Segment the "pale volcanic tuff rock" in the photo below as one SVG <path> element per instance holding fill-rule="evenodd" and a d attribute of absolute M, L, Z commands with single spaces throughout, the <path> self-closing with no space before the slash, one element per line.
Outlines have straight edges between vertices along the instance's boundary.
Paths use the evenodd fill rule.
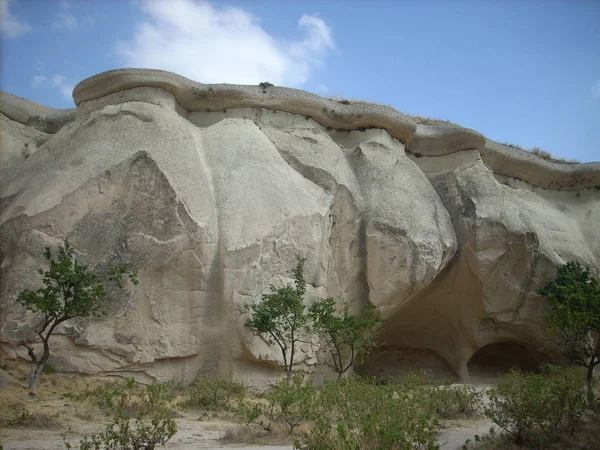
<path fill-rule="evenodd" d="M 74 90 L 75 110 L 54 110 L 8 94 L 1 94 L 2 130 L 0 228 L 2 242 L 0 335 L 3 358 L 26 357 L 16 343 L 28 333 L 27 316 L 12 301 L 21 289 L 35 285 L 43 247 L 68 237 L 79 253 L 78 258 L 100 269 L 113 260 L 133 262 L 141 281 L 129 294 L 116 292 L 106 319 L 66 322 L 53 344 L 55 369 L 189 381 L 200 371 L 231 372 L 239 379 L 261 387 L 281 373 L 278 353 L 244 327 L 247 304 L 273 285 L 287 283 L 297 255 L 306 256 L 310 298 L 330 296 L 349 302 L 355 310 L 366 302 L 388 319 L 381 334 L 382 347 L 360 370 L 377 375 L 394 374 L 408 368 L 430 367 L 441 376 L 484 376 L 504 364 L 533 364 L 547 357 L 541 349 L 540 298 L 533 292 L 563 262 L 578 257 L 597 271 L 600 260 L 600 164 L 551 164 L 525 152 L 491 142 L 475 131 L 444 123 L 419 123 L 391 108 L 368 104 L 343 104 L 297 90 L 277 87 L 202 85 L 169 72 L 129 69 L 103 73 L 83 81 Z M 314 348 L 304 347 L 301 365 L 307 370 L 319 363 Z"/>

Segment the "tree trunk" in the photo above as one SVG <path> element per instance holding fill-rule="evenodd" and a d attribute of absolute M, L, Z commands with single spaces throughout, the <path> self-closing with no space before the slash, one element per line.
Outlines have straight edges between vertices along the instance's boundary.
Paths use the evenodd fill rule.
<path fill-rule="evenodd" d="M 594 369 L 595 357 L 592 357 L 589 363 L 587 373 L 587 378 L 586 382 L 587 386 L 587 399 L 589 407 L 594 411 L 596 411 L 597 407 L 593 390 L 593 377 Z"/>
<path fill-rule="evenodd" d="M 42 357 L 38 360 L 32 362 L 32 366 L 30 374 L 30 381 L 29 388 L 33 390 L 37 388 L 39 381 L 41 375 L 44 367 L 49 358 L 50 354 L 49 348 L 48 339 L 43 339 L 43 352 Z"/>
<path fill-rule="evenodd" d="M 40 362 L 34 363 L 32 363 L 32 365 L 30 375 L 30 379 L 29 388 L 34 391 L 37 387 L 39 382 L 39 379 L 42 373 L 45 363 L 45 361 L 40 360 Z"/>

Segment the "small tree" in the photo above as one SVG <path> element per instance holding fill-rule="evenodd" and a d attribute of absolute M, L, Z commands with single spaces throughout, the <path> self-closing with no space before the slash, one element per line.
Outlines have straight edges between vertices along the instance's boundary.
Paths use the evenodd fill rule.
<path fill-rule="evenodd" d="M 549 325 L 557 344 L 571 361 L 587 368 L 587 398 L 590 408 L 596 408 L 593 390 L 593 377 L 594 369 L 600 362 L 600 291 L 597 280 L 590 277 L 589 269 L 585 268 L 577 261 L 571 261 L 558 269 L 555 279 L 547 283 L 538 293 L 548 300 L 551 308 L 549 313 L 545 315 L 545 320 Z"/>
<path fill-rule="evenodd" d="M 118 288 L 123 288 L 122 280 L 124 275 L 128 275 L 133 284 L 137 284 L 136 275 L 127 263 L 116 266 L 111 266 L 105 278 L 96 274 L 86 265 L 79 264 L 75 258 L 73 247 L 65 239 L 64 244 L 60 245 L 55 258 L 50 247 L 45 247 L 44 258 L 49 262 L 48 270 L 39 269 L 39 273 L 43 276 L 43 287 L 35 291 L 27 289 L 23 291 L 17 296 L 16 300 L 32 312 L 40 312 L 43 316 L 43 320 L 37 325 L 32 328 L 43 343 L 43 351 L 40 357 L 36 354 L 32 345 L 25 342 L 21 344 L 27 348 L 32 364 L 30 376 L 30 389 L 36 389 L 42 371 L 50 356 L 49 339 L 59 324 L 73 318 L 95 316 L 100 315 L 102 305 L 109 299 L 105 286 L 107 281 L 114 282 Z"/>
<path fill-rule="evenodd" d="M 277 289 L 270 287 L 271 292 L 263 295 L 260 301 L 249 305 L 250 316 L 245 325 L 256 333 L 265 337 L 273 345 L 278 345 L 282 355 L 287 379 L 291 379 L 296 352 L 296 345 L 301 342 L 305 342 L 308 334 L 308 317 L 303 300 L 306 290 L 306 283 L 303 274 L 305 259 L 298 258 L 297 264 L 293 272 L 295 283 L 289 286 Z"/>
<path fill-rule="evenodd" d="M 330 367 L 336 371 L 339 380 L 353 366 L 355 361 L 364 359 L 376 343 L 377 334 L 383 321 L 379 316 L 372 318 L 368 308 L 363 308 L 359 316 L 349 315 L 347 304 L 341 315 L 336 314 L 336 301 L 332 298 L 318 300 L 309 307 L 309 315 L 313 322 L 315 330 L 319 333 L 324 341 L 330 356 L 328 363 Z"/>

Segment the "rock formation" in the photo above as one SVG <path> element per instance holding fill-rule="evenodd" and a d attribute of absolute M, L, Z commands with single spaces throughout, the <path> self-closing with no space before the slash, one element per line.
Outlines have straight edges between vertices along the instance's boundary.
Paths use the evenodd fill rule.
<path fill-rule="evenodd" d="M 564 262 L 577 258 L 598 272 L 600 253 L 600 163 L 567 164 L 545 161 L 530 153 L 492 142 L 477 132 L 447 123 L 420 123 L 388 107 L 364 103 L 344 104 L 291 88 L 200 84 L 168 72 L 131 69 L 102 73 L 81 82 L 74 90 L 75 110 L 54 110 L 5 93 L 1 96 L 0 227 L 1 246 L 0 339 L 2 358 L 27 358 L 18 342 L 28 334 L 30 318 L 13 300 L 21 289 L 37 286 L 43 245 L 55 245 L 66 236 L 78 251 L 78 259 L 99 268 L 114 260 L 131 262 L 139 272 L 140 283 L 125 294 L 116 293 L 104 319 L 66 321 L 54 338 L 52 364 L 58 370 L 189 381 L 200 371 L 228 374 L 253 385 L 263 385 L 280 373 L 278 353 L 244 327 L 246 306 L 273 285 L 289 282 L 296 255 L 306 256 L 310 298 L 332 296 L 357 308 L 366 303 L 387 319 L 381 334 L 381 347 L 360 369 L 367 374 L 390 375 L 409 368 L 431 368 L 439 375 L 468 379 L 511 364 L 534 365 L 548 357 L 543 348 L 542 301 L 534 292 Z M 319 362 L 319 352 L 305 347 L 303 365 L 307 370 Z"/>

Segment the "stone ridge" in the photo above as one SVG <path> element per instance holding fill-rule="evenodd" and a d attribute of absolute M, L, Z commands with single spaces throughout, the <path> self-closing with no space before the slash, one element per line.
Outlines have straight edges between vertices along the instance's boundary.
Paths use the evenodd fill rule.
<path fill-rule="evenodd" d="M 404 143 L 415 133 L 416 123 L 409 117 L 389 107 L 372 104 L 344 105 L 302 90 L 273 86 L 262 88 L 258 86 L 222 84 L 212 85 L 198 83 L 176 74 L 164 71 L 143 69 L 124 69 L 105 72 L 86 79 L 75 87 L 73 94 L 76 105 L 93 100 L 127 89 L 144 86 L 161 88 L 170 92 L 174 95 L 179 105 L 189 111 L 211 112 L 225 109 L 245 107 L 259 107 L 307 116 L 326 127 L 345 130 L 354 130 L 362 128 L 382 128 L 387 130 L 390 134 Z"/>
<path fill-rule="evenodd" d="M 564 164 L 544 160 L 525 151 L 511 148 L 487 139 L 476 131 L 453 124 L 417 124 L 412 118 L 386 106 L 366 103 L 346 104 L 330 100 L 302 90 L 275 86 L 266 87 L 242 85 L 219 84 L 213 85 L 199 83 L 170 72 L 147 69 L 120 69 L 101 73 L 84 80 L 75 87 L 73 95 L 76 104 L 79 108 L 87 102 L 127 90 L 143 87 L 159 88 L 171 93 L 179 105 L 189 112 L 210 112 L 236 108 L 263 108 L 306 116 L 328 128 L 347 131 L 375 128 L 385 129 L 389 134 L 403 143 L 408 152 L 416 156 L 436 157 L 467 150 L 477 150 L 486 164 L 498 175 L 517 179 L 541 188 L 556 190 L 574 190 L 596 188 L 600 187 L 600 163 Z M 45 132 L 55 132 L 74 117 L 76 109 L 56 110 L 2 92 L 0 111 L 11 119 Z"/>
<path fill-rule="evenodd" d="M 26 126 L 34 128 L 45 133 L 55 133 L 66 124 L 74 119 L 77 108 L 67 109 L 57 109 L 45 106 L 11 94 L 6 92 L 0 91 L 0 113 L 12 120 Z"/>

